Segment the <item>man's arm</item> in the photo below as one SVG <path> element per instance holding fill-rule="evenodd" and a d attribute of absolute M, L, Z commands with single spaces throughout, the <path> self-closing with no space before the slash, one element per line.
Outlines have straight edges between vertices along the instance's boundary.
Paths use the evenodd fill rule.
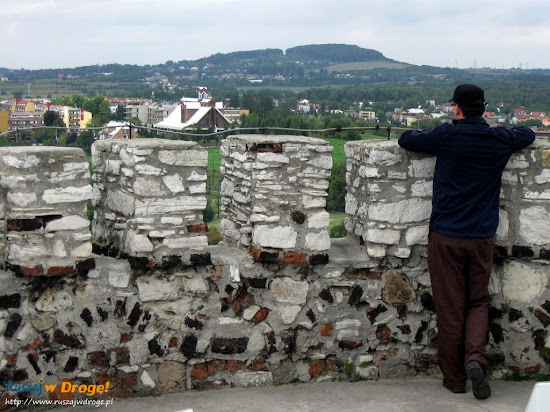
<path fill-rule="evenodd" d="M 422 130 L 413 130 L 407 131 L 399 138 L 398 143 L 401 147 L 407 150 L 412 151 L 435 153 L 437 152 L 442 133 L 442 125 Z"/>
<path fill-rule="evenodd" d="M 515 151 L 520 150 L 528 146 L 534 142 L 535 138 L 535 133 L 531 128 L 523 126 L 515 127 L 511 129 L 513 136 L 513 145 Z"/>

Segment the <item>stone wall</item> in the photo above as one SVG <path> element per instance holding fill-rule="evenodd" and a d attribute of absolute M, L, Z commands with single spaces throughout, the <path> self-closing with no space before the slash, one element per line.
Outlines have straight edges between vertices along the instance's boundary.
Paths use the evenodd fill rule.
<path fill-rule="evenodd" d="M 247 246 L 257 260 L 274 262 L 281 259 L 288 263 L 305 263 L 307 257 L 314 262 L 327 262 L 324 253 L 331 247 L 328 232 L 329 216 L 325 209 L 330 173 L 333 163 L 331 155 L 332 148 L 326 140 L 302 137 L 249 135 L 251 136 L 232 136 L 223 141 L 221 151 L 223 156 L 222 171 L 224 178 L 222 185 L 222 209 L 223 215 L 222 228 L 229 244 L 238 247 Z"/>
<path fill-rule="evenodd" d="M 550 271 L 550 144 L 538 141 L 526 149 L 513 155 L 504 172 L 501 193 L 500 223 L 497 232 L 497 245 L 494 251 L 495 262 L 490 287 L 492 298 L 489 345 L 491 358 L 502 363 L 504 372 L 538 373 L 547 370 L 550 359 L 550 341 L 548 333 L 550 324 L 550 295 L 548 289 Z M 387 259 L 398 265 L 406 283 L 416 283 L 426 275 L 426 251 L 435 157 L 425 154 L 404 151 L 393 142 L 350 142 L 346 144 L 348 193 L 346 198 L 347 230 L 363 244 L 371 259 Z"/>
<path fill-rule="evenodd" d="M 78 266 L 87 265 L 92 254 L 90 223 L 86 215 L 88 202 L 91 196 L 92 188 L 89 182 L 89 166 L 83 151 L 79 149 L 64 148 L 13 147 L 0 149 L 0 257 L 15 273 L 27 276 L 50 276 L 74 273 Z"/>
<path fill-rule="evenodd" d="M 190 248 L 207 246 L 206 227 L 203 222 L 202 211 L 206 206 L 206 178 L 207 153 L 198 143 L 155 139 L 136 139 L 132 140 L 105 140 L 96 142 L 93 146 L 94 192 L 93 201 L 95 208 L 93 234 L 97 242 L 96 250 L 108 250 L 109 254 L 115 256 L 120 254 L 153 262 L 183 257 Z"/>
<path fill-rule="evenodd" d="M 406 152 L 390 140 L 374 143 L 350 142 L 346 144 L 348 193 L 346 198 L 347 228 L 349 232 L 362 238 L 371 257 L 395 256 L 407 259 L 416 245 L 427 245 L 428 226 L 431 209 L 432 186 L 435 157 L 420 153 Z M 550 153 L 547 148 L 548 143 L 536 142 L 527 149 L 512 156 L 504 172 L 501 193 L 500 224 L 496 235 L 500 253 L 512 252 L 523 257 L 548 259 L 550 251 Z"/>
<path fill-rule="evenodd" d="M 0 275 L 0 387 L 3 399 L 29 397 L 29 393 L 8 389 L 19 383 L 76 384 L 110 384 L 110 393 L 95 397 L 136 396 L 173 390 L 205 389 L 229 385 L 244 386 L 328 379 L 369 379 L 440 375 L 436 362 L 437 329 L 426 261 L 426 231 L 433 158 L 403 151 L 393 142 L 348 142 L 348 239 L 333 239 L 328 250 L 313 250 L 298 241 L 307 237 L 310 220 L 314 234 L 322 231 L 324 189 L 306 186 L 299 195 L 282 189 L 317 176 L 316 185 L 327 178 L 330 148 L 312 138 L 240 136 L 228 139 L 224 146 L 224 210 L 227 241 L 215 246 L 187 244 L 188 248 L 170 250 L 169 260 L 161 249 L 132 254 L 122 241 L 130 229 L 161 247 L 153 231 L 169 231 L 162 213 L 136 216 L 123 207 L 102 211 L 108 204 L 121 205 L 108 193 L 117 192 L 132 205 L 179 206 L 190 193 L 179 191 L 175 195 L 163 177 L 178 175 L 186 191 L 205 175 L 199 147 L 175 142 L 116 143 L 96 143 L 94 148 L 95 192 L 99 220 L 94 225 L 108 225 L 111 233 L 92 255 L 95 264 L 82 267 L 73 275 L 37 278 L 8 266 Z M 538 143 L 516 155 L 507 168 L 503 190 L 503 214 L 491 285 L 492 299 L 488 353 L 492 378 L 502 378 L 517 372 L 525 376 L 550 373 L 550 311 L 548 237 L 550 203 L 547 198 L 550 144 Z M 261 236 L 255 239 L 254 232 L 259 227 L 290 227 L 297 233 L 295 246 L 264 244 Z M 19 169 L 2 175 L 3 200 L 10 181 L 19 181 Z M 177 236 L 205 236 L 188 232 L 188 226 L 201 225 L 201 220 L 189 220 Z M 40 394 L 40 398 L 86 397 L 82 395 L 56 392 Z M 284 258 L 287 251 L 305 254 L 309 259 L 288 261 Z M 196 211 L 180 213 L 162 209 L 171 220 Z M 141 191 L 145 187 L 165 190 L 157 197 Z M 315 192 L 318 201 L 313 208 L 304 207 Z M 328 256 L 323 262 L 309 260 L 314 253 Z M 304 223 L 295 222 L 293 210 L 304 214 Z M 263 186 L 258 176 L 269 176 L 269 184 Z M 58 153 L 43 154 L 53 160 L 61 159 Z M 14 165 L 29 164 L 23 156 Z M 71 183 L 62 179 L 60 192 Z M 113 212 L 112 220 L 99 216 Z M 270 198 L 256 198 L 254 192 Z M 114 254 L 112 248 L 127 251 Z M 22 176 L 35 174 L 28 169 Z"/>

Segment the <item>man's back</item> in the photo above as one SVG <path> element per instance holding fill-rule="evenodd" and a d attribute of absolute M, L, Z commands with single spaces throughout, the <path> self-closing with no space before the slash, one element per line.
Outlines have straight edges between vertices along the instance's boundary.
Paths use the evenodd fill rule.
<path fill-rule="evenodd" d="M 529 145 L 534 141 L 534 134 L 529 128 L 521 127 L 512 129 L 500 128 L 490 128 L 481 116 L 452 121 L 454 124 L 446 124 L 427 130 L 405 132 L 398 142 L 403 148 L 413 151 L 431 152 L 437 155 L 434 177 L 434 189 L 430 229 L 445 235 L 466 238 L 481 238 L 493 236 L 498 225 L 498 207 L 502 173 L 512 153 Z"/>

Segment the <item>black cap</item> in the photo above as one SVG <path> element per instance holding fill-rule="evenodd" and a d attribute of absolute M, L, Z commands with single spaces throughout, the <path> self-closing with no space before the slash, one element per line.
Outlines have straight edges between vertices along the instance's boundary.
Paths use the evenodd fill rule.
<path fill-rule="evenodd" d="M 484 91 L 476 85 L 470 84 L 462 84 L 455 88 L 453 97 L 449 101 L 459 105 L 470 106 L 477 106 L 486 104 L 484 96 Z"/>

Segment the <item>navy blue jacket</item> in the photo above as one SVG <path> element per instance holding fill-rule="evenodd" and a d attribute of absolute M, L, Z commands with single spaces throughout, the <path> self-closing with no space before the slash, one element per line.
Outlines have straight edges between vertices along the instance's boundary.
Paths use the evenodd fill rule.
<path fill-rule="evenodd" d="M 432 153 L 437 155 L 433 185 L 432 213 L 430 219 L 430 229 L 444 235 L 463 238 L 485 238 L 493 236 L 496 232 L 499 220 L 499 201 L 502 173 L 512 153 L 530 145 L 535 139 L 535 133 L 528 127 L 517 127 L 509 129 L 502 127 L 491 128 L 482 117 L 470 117 L 423 130 L 406 131 L 397 142 L 406 150 Z"/>

